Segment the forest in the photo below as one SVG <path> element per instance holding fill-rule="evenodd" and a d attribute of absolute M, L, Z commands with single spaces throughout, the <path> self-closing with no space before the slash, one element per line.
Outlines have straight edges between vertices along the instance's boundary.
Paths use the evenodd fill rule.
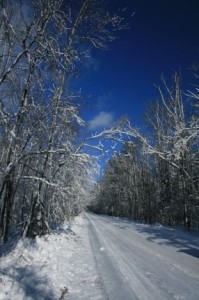
<path fill-rule="evenodd" d="M 115 39 L 115 31 L 123 29 L 127 26 L 120 15 L 107 13 L 102 1 L 79 0 L 81 1 L 43 0 L 18 1 L 6 0 L 0 2 L 0 233 L 2 241 L 7 241 L 17 229 L 22 237 L 32 237 L 45 234 L 65 220 L 70 220 L 87 207 L 96 212 L 148 222 L 159 222 L 164 224 L 189 226 L 199 228 L 199 114 L 199 90 L 197 86 L 191 91 L 182 91 L 179 74 L 174 74 L 171 87 L 162 77 L 162 86 L 158 87 L 159 100 L 151 105 L 146 114 L 147 129 L 144 133 L 132 127 L 128 119 L 124 118 L 115 123 L 113 127 L 96 133 L 89 132 L 85 120 L 81 117 L 82 97 L 81 91 L 72 89 L 73 83 L 84 71 L 84 67 L 89 58 L 92 47 L 103 50 Z M 121 150 L 112 155 L 99 182 L 95 183 L 96 170 L 99 168 L 96 157 L 105 150 L 102 142 L 104 138 L 122 145 Z M 185 108 L 184 101 L 188 97 L 189 102 Z"/>
<path fill-rule="evenodd" d="M 0 231 L 2 240 L 6 241 L 13 231 L 18 230 L 23 237 L 41 235 L 49 232 L 52 227 L 78 214 L 83 208 L 88 198 L 87 194 L 93 181 L 93 172 L 96 168 L 96 162 L 88 150 L 94 147 L 99 150 L 98 144 L 93 145 L 92 140 L 103 136 L 102 132 L 96 136 L 87 134 L 85 123 L 80 114 L 82 97 L 80 90 L 73 90 L 71 86 L 74 81 L 83 71 L 85 65 L 89 59 L 89 54 L 92 48 L 102 49 L 107 48 L 109 42 L 114 40 L 114 30 L 119 30 L 123 27 L 121 17 L 115 14 L 107 14 L 102 2 L 86 0 L 82 1 L 42 0 L 18 1 L 6 0 L 0 2 L 0 148 Z M 109 131 L 103 134 L 111 134 Z"/>
<path fill-rule="evenodd" d="M 190 228 L 195 229 L 199 229 L 199 118 L 199 102 L 199 89 L 196 87 L 196 93 L 190 92 L 183 92 L 181 85 L 179 74 L 174 74 L 170 88 L 162 77 L 162 86 L 158 86 L 159 98 L 156 103 L 152 103 L 145 114 L 145 121 L 147 125 L 144 136 L 137 130 L 129 127 L 129 140 L 123 143 L 121 150 L 110 159 L 105 169 L 104 174 L 93 192 L 93 197 L 91 208 L 94 212 L 116 216 L 125 217 L 141 222 L 183 226 L 189 230 Z M 188 95 L 188 104 L 186 101 Z"/>

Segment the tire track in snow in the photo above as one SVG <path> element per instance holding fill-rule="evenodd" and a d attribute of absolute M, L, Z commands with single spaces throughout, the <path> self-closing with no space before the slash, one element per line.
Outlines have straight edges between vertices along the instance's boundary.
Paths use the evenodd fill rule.
<path fill-rule="evenodd" d="M 197 300 L 199 299 L 198 291 L 197 287 L 199 283 L 197 278 L 191 277 L 185 272 L 183 272 L 172 263 L 169 262 L 169 257 L 164 257 L 163 252 L 161 255 L 150 248 L 152 244 L 144 238 L 144 243 L 140 237 L 143 235 L 139 233 L 134 234 L 133 230 L 128 230 L 128 235 L 123 229 L 115 227 L 113 221 L 104 222 L 103 218 L 89 214 L 87 217 L 93 229 L 91 239 L 96 248 L 104 247 L 103 255 L 114 265 L 115 272 L 118 273 L 123 282 L 123 287 L 131 290 L 131 298 L 124 298 L 127 299 L 145 299 L 149 300 L 160 299 L 167 300 L 171 299 L 180 300 L 186 299 Z M 98 264 L 103 260 L 98 254 Z M 101 272 L 106 273 L 106 269 Z M 163 245 L 158 247 L 162 249 Z M 99 242 L 95 242 L 97 238 Z"/>

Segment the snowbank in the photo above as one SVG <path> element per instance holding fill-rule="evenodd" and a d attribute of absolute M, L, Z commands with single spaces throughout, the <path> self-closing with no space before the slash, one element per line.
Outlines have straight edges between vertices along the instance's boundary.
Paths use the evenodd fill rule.
<path fill-rule="evenodd" d="M 67 224 L 60 230 L 54 231 L 51 235 L 38 238 L 33 240 L 29 239 L 21 240 L 15 243 L 1 246 L 0 257 L 0 300 L 21 300 L 64 299 L 102 299 L 100 296 L 100 290 L 98 287 L 98 278 L 96 273 L 94 260 L 91 256 L 90 242 L 87 231 L 86 220 L 82 214 L 75 219 L 74 225 L 70 226 Z"/>

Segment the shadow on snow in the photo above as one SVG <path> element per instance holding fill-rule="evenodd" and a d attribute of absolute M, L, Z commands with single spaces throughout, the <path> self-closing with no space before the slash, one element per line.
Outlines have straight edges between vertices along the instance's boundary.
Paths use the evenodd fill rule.
<path fill-rule="evenodd" d="M 5 277 L 2 280 L 2 284 L 4 280 L 13 282 L 12 283 L 12 287 L 13 286 L 17 283 L 15 291 L 16 295 L 17 294 L 22 290 L 25 297 L 28 297 L 28 299 L 51 300 L 56 299 L 54 294 L 53 292 L 49 287 L 50 285 L 47 278 L 42 277 L 38 275 L 40 270 L 33 270 L 32 271 L 31 266 L 27 266 L 23 267 L 19 267 L 5 268 L 6 269 L 0 268 L 0 275 L 2 275 L 6 276 L 6 280 Z M 9 296 L 9 291 L 8 293 L 8 298 Z"/>
<path fill-rule="evenodd" d="M 118 217 L 114 217 L 110 216 L 100 215 L 104 222 L 111 223 L 115 226 L 123 230 L 132 229 L 146 236 L 146 240 L 150 242 L 155 242 L 160 245 L 165 245 L 175 247 L 177 252 L 182 252 L 186 254 L 194 257 L 199 258 L 199 232 L 187 232 L 182 229 L 167 226 L 157 225 L 152 225 L 135 222 L 127 219 L 123 219 Z"/>

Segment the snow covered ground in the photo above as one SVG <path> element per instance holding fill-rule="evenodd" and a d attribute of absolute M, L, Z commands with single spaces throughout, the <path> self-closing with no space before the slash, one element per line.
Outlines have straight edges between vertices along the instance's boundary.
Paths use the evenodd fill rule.
<path fill-rule="evenodd" d="M 199 300 L 199 236 L 169 229 L 161 226 L 152 226 L 139 224 L 117 218 L 96 215 L 87 213 L 76 218 L 74 223 L 70 226 L 66 225 L 60 230 L 54 231 L 51 235 L 33 240 L 26 239 L 2 245 L 0 249 L 0 300 L 38 300 L 43 299 L 56 300 L 60 299 L 71 300 L 126 300 L 130 299 L 151 300 L 167 300 L 171 299 L 178 300 Z"/>
<path fill-rule="evenodd" d="M 21 240 L 17 243 L 9 243 L 0 247 L 0 300 L 35 300 L 82 299 L 103 299 L 93 258 L 90 245 L 87 222 L 83 216 L 76 218 L 72 226 L 65 225 L 61 231 L 56 231 L 51 235 L 40 238 L 38 237 L 34 240 L 25 239 Z"/>
<path fill-rule="evenodd" d="M 123 299 L 128 300 L 199 300 L 199 235 L 194 233 L 190 234 L 179 230 L 174 230 L 161 226 L 153 226 L 135 223 L 130 221 L 112 217 L 102 216 L 97 216 L 93 214 L 87 214 L 91 243 L 96 261 L 96 265 L 104 286 L 107 296 L 105 299 L 114 300 L 119 300 Z"/>

